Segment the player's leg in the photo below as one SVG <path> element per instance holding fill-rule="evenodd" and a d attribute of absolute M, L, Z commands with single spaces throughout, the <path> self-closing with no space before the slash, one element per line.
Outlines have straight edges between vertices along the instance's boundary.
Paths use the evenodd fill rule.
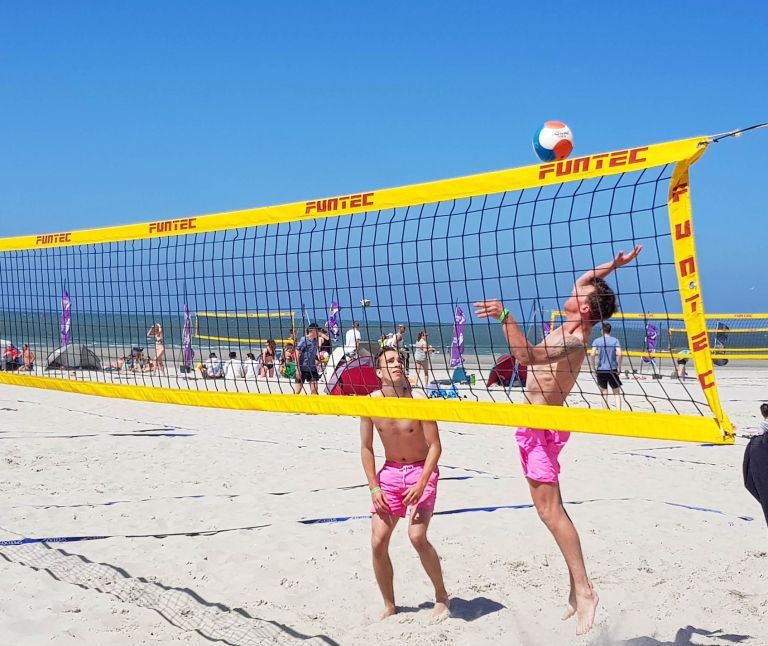
<path fill-rule="evenodd" d="M 372 536 L 371 540 L 373 565 L 375 576 L 383 598 L 385 606 L 382 619 L 396 613 L 393 579 L 393 568 L 388 551 L 391 535 L 399 519 L 398 516 L 374 514 L 372 516 Z"/>
<path fill-rule="evenodd" d="M 416 508 L 412 513 L 408 531 L 410 541 L 420 558 L 422 564 L 434 587 L 435 593 L 435 599 L 434 616 L 440 616 L 447 613 L 449 600 L 445 586 L 439 557 L 434 547 L 429 541 L 427 535 L 428 527 L 433 514 L 432 509 L 420 509 Z"/>
<path fill-rule="evenodd" d="M 579 535 L 562 504 L 559 485 L 555 482 L 539 482 L 529 478 L 528 480 L 533 501 L 540 518 L 553 535 L 566 562 L 572 587 L 569 597 L 569 609 L 564 618 L 570 617 L 574 608 L 578 618 L 577 634 L 584 634 L 592 628 L 598 599 L 587 576 Z"/>

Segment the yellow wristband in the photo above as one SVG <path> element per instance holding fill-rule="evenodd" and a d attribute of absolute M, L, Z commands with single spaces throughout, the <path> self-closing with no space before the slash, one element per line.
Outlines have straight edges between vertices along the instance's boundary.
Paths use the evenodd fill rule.
<path fill-rule="evenodd" d="M 509 310 L 505 307 L 502 312 L 501 316 L 499 320 L 500 323 L 504 323 L 505 320 L 509 314 Z"/>
<path fill-rule="evenodd" d="M 378 486 L 371 489 L 370 490 L 371 495 L 374 495 L 376 493 L 381 491 L 381 487 L 379 486 Z"/>

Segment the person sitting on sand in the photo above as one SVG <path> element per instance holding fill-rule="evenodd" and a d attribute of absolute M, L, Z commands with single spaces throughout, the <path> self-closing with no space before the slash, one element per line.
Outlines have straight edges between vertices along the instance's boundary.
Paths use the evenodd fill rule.
<path fill-rule="evenodd" d="M 246 359 L 243 363 L 243 375 L 245 379 L 250 380 L 256 381 L 259 370 L 258 366 L 258 362 L 255 356 L 251 351 L 246 354 Z"/>
<path fill-rule="evenodd" d="M 615 270 L 633 261 L 643 249 L 639 244 L 629 253 L 619 252 L 613 260 L 586 272 L 575 283 L 570 297 L 563 306 L 566 316 L 563 326 L 554 330 L 537 346 L 531 345 L 513 317 L 499 300 L 475 302 L 475 313 L 480 318 L 499 319 L 511 352 L 521 364 L 529 366 L 525 394 L 528 402 L 539 405 L 562 406 L 575 385 L 587 352 L 587 346 L 595 324 L 611 317 L 617 308 L 616 296 L 604 279 Z M 558 458 L 570 436 L 570 432 L 520 427 L 516 434 L 523 470 L 528 482 L 533 502 L 541 519 L 553 535 L 567 564 L 570 580 L 570 592 L 564 619 L 577 615 L 577 635 L 583 635 L 591 629 L 599 599 L 586 572 L 579 536 L 563 505 L 559 482 L 560 465 Z"/>
<path fill-rule="evenodd" d="M 398 520 L 405 517 L 407 510 L 411 512 L 408 535 L 434 587 L 435 595 L 434 617 L 447 616 L 449 601 L 443 579 L 439 556 L 427 537 L 427 531 L 435 506 L 439 473 L 437 465 L 441 452 L 440 438 L 436 422 L 414 420 L 364 417 L 360 419 L 361 459 L 372 497 L 372 544 L 374 573 L 385 603 L 382 619 L 396 613 L 393 580 L 393 569 L 388 550 L 390 539 Z M 382 387 L 370 397 L 401 397 L 425 399 L 424 392 L 412 391 L 405 377 L 402 355 L 397 349 L 388 347 L 381 350 L 373 361 Z M 384 449 L 386 460 L 380 471 L 376 472 L 373 444 L 374 426 L 378 431 Z"/>
<path fill-rule="evenodd" d="M 759 426 L 760 434 L 751 438 L 745 450 L 743 462 L 743 474 L 745 488 L 749 491 L 762 507 L 766 522 L 768 525 L 768 403 L 762 403 L 760 407 L 761 420 Z"/>
<path fill-rule="evenodd" d="M 36 358 L 34 352 L 30 349 L 28 344 L 24 343 L 22 346 L 22 351 L 21 356 L 22 360 L 22 364 L 19 369 L 19 371 L 33 371 Z"/>
<path fill-rule="evenodd" d="M 204 379 L 215 379 L 222 378 L 222 365 L 215 352 L 211 352 L 208 359 L 202 367 L 201 372 Z"/>
<path fill-rule="evenodd" d="M 226 379 L 236 379 L 244 377 L 243 366 L 237 355 L 237 352 L 231 351 L 229 354 L 229 358 L 225 363 L 223 367 L 223 377 Z"/>

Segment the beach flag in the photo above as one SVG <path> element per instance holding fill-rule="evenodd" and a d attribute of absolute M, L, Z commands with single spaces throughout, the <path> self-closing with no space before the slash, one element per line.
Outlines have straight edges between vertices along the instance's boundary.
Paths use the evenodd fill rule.
<path fill-rule="evenodd" d="M 465 318 L 462 310 L 458 305 L 455 311 L 453 337 L 451 347 L 451 351 L 450 368 L 457 368 L 463 366 L 464 339 Z"/>
<path fill-rule="evenodd" d="M 329 311 L 329 318 L 326 324 L 326 328 L 335 341 L 338 337 L 340 332 L 339 317 L 340 308 L 338 303 L 336 301 L 332 301 Z"/>
<path fill-rule="evenodd" d="M 183 357 L 184 367 L 188 369 L 192 368 L 194 356 L 194 352 L 192 346 L 192 322 L 189 307 L 185 302 L 183 311 L 184 315 L 184 320 L 182 334 Z"/>
<path fill-rule="evenodd" d="M 67 290 L 65 288 L 62 293 L 61 302 L 60 331 L 60 346 L 67 346 L 71 341 L 71 301 Z"/>
<path fill-rule="evenodd" d="M 653 359 L 652 354 L 656 349 L 658 338 L 658 331 L 656 326 L 651 323 L 646 324 L 645 347 L 649 355 L 643 358 L 643 361 L 647 363 L 652 363 Z"/>
<path fill-rule="evenodd" d="M 543 321 L 542 326 L 543 336 L 546 337 L 550 334 L 551 330 L 551 323 L 548 321 Z"/>

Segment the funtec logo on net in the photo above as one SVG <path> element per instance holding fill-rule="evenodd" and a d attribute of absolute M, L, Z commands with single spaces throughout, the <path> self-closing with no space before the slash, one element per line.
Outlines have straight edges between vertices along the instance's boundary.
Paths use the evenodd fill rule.
<path fill-rule="evenodd" d="M 642 154 L 647 151 L 649 147 L 639 147 L 641 148 L 630 149 L 559 161 L 540 165 L 538 179 L 544 179 L 553 172 L 555 177 L 562 177 L 592 170 L 600 170 L 604 168 L 610 168 L 635 165 L 645 162 L 647 158 Z"/>
<path fill-rule="evenodd" d="M 71 232 L 64 233 L 46 234 L 36 236 L 35 244 L 39 245 L 62 244 L 71 242 Z"/>
<path fill-rule="evenodd" d="M 374 202 L 374 191 L 368 193 L 347 195 L 345 196 L 309 201 L 305 203 L 305 215 L 316 213 L 324 213 L 350 209 L 356 209 L 373 206 Z"/>

